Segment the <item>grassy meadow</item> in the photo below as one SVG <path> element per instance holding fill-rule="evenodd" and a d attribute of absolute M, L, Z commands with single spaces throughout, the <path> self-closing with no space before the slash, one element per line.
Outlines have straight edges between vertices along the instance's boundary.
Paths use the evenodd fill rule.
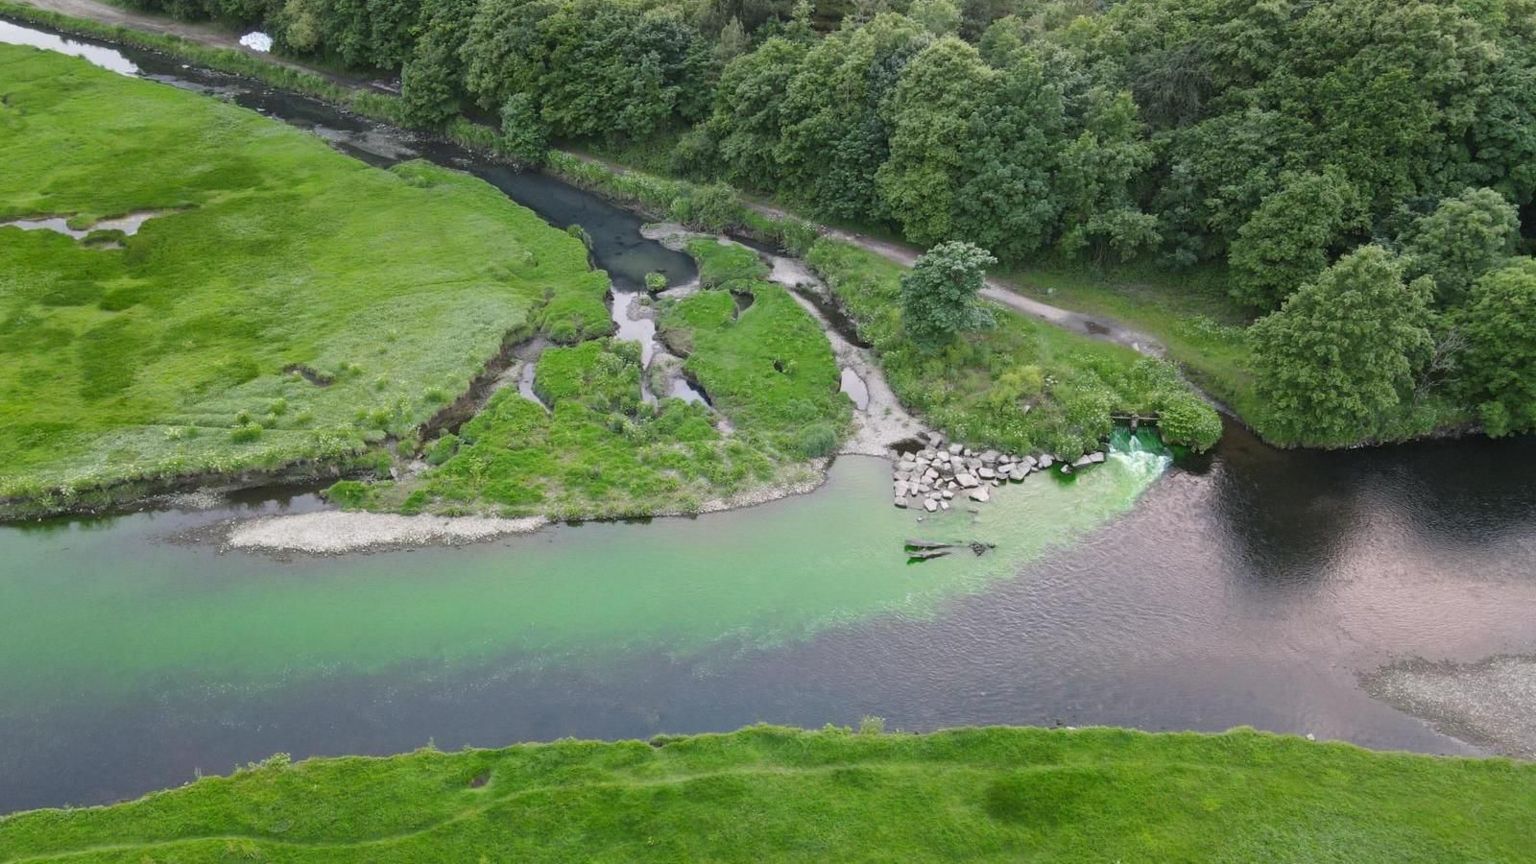
<path fill-rule="evenodd" d="M 640 516 L 668 512 L 696 513 L 710 502 L 772 484 L 796 484 L 813 478 L 806 460 L 833 453 L 849 422 L 852 404 L 839 391 L 840 371 L 821 327 L 781 287 L 760 280 L 767 269 L 752 251 L 707 240 L 689 247 L 700 266 L 701 291 L 685 298 L 658 300 L 655 311 L 663 340 L 685 358 L 680 370 L 712 399 L 712 408 L 666 396 L 662 388 L 668 363 L 660 360 L 643 370 L 639 343 L 608 338 L 544 350 L 535 363 L 532 389 L 543 405 L 532 402 L 511 385 L 496 392 L 482 411 L 457 431 L 427 443 L 429 469 L 400 481 L 341 481 L 329 491 L 333 500 L 354 508 L 450 513 L 490 511 L 509 516 L 541 514 L 575 518 Z M 644 374 L 659 399 L 648 403 L 641 394 Z"/>
<path fill-rule="evenodd" d="M 1090 729 L 979 728 L 912 735 L 751 727 L 734 733 L 615 742 L 570 741 L 448 753 L 429 749 L 394 757 L 320 759 L 291 764 L 283 757 L 128 803 L 99 808 L 37 811 L 0 818 L 0 864 L 7 862 L 370 862 L 956 862 L 1270 862 L 1274 864 L 1440 864 L 1457 860 L 1505 864 L 1534 861 L 1529 815 L 1536 810 L 1536 765 L 1377 752 L 1241 730 L 1218 735 Z"/>
<path fill-rule="evenodd" d="M 119 76 L 74 59 L 22 47 L 0 46 L 0 148 L 7 156 L 0 178 L 0 220 L 62 216 L 81 229 L 107 217 L 146 211 L 157 213 L 133 236 L 107 235 L 120 249 L 47 231 L 0 227 L 0 442 L 0 506 L 12 514 L 74 506 L 116 485 L 347 459 L 390 437 L 404 437 L 462 391 L 507 337 L 546 329 L 587 337 L 607 333 L 606 275 L 589 270 L 582 245 L 477 180 L 419 162 L 381 171 L 336 153 L 313 136 L 214 99 Z"/>

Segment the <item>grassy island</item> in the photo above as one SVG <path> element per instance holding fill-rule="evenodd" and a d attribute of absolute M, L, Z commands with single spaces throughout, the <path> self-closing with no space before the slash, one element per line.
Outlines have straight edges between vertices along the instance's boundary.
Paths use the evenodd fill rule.
<path fill-rule="evenodd" d="M 733 733 L 615 742 L 570 741 L 448 753 L 429 749 L 395 757 L 318 759 L 292 764 L 284 757 L 128 803 L 99 808 L 37 811 L 0 818 L 0 862 L 413 862 L 957 862 L 1292 862 L 1310 864 L 1437 864 L 1450 861 L 1531 862 L 1530 815 L 1536 808 L 1536 766 L 1498 759 L 1467 760 L 1388 753 L 1240 730 L 1218 735 L 1091 729 L 980 728 L 911 735 L 753 727 Z"/>

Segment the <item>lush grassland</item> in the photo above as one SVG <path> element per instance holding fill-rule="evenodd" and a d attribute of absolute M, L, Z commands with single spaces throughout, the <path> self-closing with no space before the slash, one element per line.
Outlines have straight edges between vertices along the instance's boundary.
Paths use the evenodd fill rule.
<path fill-rule="evenodd" d="M 754 252 L 741 246 L 705 239 L 692 241 L 688 248 L 699 263 L 701 284 L 712 287 L 663 308 L 661 327 L 667 343 L 688 354 L 683 368 L 708 391 L 714 403 L 738 424 L 761 431 L 771 449 L 802 456 L 829 456 L 841 439 L 851 416 L 851 402 L 839 392 L 840 371 L 822 329 L 782 287 L 762 280 L 767 270 Z"/>
<path fill-rule="evenodd" d="M 839 371 L 824 333 L 781 287 L 757 279 L 767 271 L 755 252 L 710 241 L 692 244 L 705 290 L 684 299 L 662 301 L 658 314 L 665 341 L 687 356 L 681 370 L 708 394 L 716 411 L 675 398 L 643 400 L 640 345 L 609 338 L 545 350 L 536 361 L 533 390 L 549 411 L 507 386 L 493 395 L 486 407 L 455 435 L 446 435 L 426 445 L 431 467 L 417 477 L 398 482 L 340 482 L 331 491 L 332 498 L 350 507 L 447 513 L 489 511 L 509 516 L 614 517 L 698 511 L 708 503 L 759 487 L 804 482 L 812 477 L 806 459 L 831 454 L 843 435 L 852 409 L 839 390 Z M 652 368 L 653 390 L 659 391 L 665 364 Z"/>
<path fill-rule="evenodd" d="M 0 861 L 159 862 L 267 861 L 276 862 L 829 862 L 1295 862 L 1299 864 L 1426 864 L 1536 861 L 1529 815 L 1536 810 L 1536 766 L 1500 760 L 1460 760 L 1382 753 L 1250 732 L 1151 734 L 1120 730 L 968 729 L 914 736 L 757 727 L 730 734 L 609 743 L 569 741 L 449 754 L 430 750 L 385 759 L 341 758 L 290 764 L 280 760 L 110 808 L 24 813 L 0 820 Z"/>
<path fill-rule="evenodd" d="M 0 437 L 0 494 L 12 511 L 67 506 L 115 484 L 342 460 L 389 436 L 403 437 L 460 392 L 507 336 L 543 328 L 582 337 L 607 332 L 606 277 L 587 268 L 582 246 L 476 180 L 420 163 L 382 172 L 333 152 L 319 139 L 218 101 L 99 70 L 80 60 L 0 45 L 0 145 L 7 162 L 0 174 L 0 220 L 56 214 L 84 227 L 103 217 L 148 210 L 160 212 L 117 249 L 95 247 L 52 232 L 0 228 Z"/>
<path fill-rule="evenodd" d="M 1099 342 L 1020 316 L 999 311 L 996 328 L 960 339 L 947 351 L 931 356 L 918 352 L 902 337 L 900 319 L 900 266 L 844 242 L 823 238 L 815 243 L 808 258 L 874 348 L 900 400 L 958 438 L 1025 451 L 1046 451 L 1071 457 L 1093 447 L 1110 432 L 1112 411 L 1165 414 L 1165 436 L 1175 443 L 1210 443 L 1212 431 L 1219 435 L 1219 419 L 1180 381 L 1171 365 L 1139 356 L 1129 348 Z"/>

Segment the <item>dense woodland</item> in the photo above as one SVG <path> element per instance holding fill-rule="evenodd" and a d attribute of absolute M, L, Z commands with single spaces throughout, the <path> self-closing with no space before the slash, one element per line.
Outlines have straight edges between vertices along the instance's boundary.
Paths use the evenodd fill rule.
<path fill-rule="evenodd" d="M 1254 381 L 1268 414 L 1254 421 L 1274 441 L 1321 444 L 1408 437 L 1471 422 L 1496 435 L 1536 429 L 1536 271 L 1519 230 L 1536 186 L 1536 0 L 861 0 L 850 5 L 779 0 L 137 0 L 152 8 L 267 27 L 286 50 L 365 68 L 399 70 L 412 122 L 438 125 L 462 111 L 499 118 L 513 151 L 532 159 L 552 140 L 662 149 L 671 171 L 775 196 L 824 219 L 892 227 L 915 244 L 972 241 L 1009 265 L 1047 259 L 1222 270 L 1232 301 L 1250 313 Z"/>

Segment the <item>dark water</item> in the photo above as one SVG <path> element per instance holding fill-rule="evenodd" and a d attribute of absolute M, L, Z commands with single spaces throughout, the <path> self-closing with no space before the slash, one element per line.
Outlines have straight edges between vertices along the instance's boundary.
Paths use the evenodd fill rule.
<path fill-rule="evenodd" d="M 1077 510 L 1125 490 L 1040 486 L 1040 506 L 1009 522 L 1021 537 L 1076 536 L 997 577 L 966 582 L 956 570 L 901 569 L 897 576 L 826 564 L 841 545 L 866 558 L 861 537 L 887 524 L 880 464 L 848 461 L 825 491 L 763 510 L 651 525 L 577 527 L 510 543 L 326 562 L 266 562 L 169 540 L 246 510 L 0 528 L 0 596 L 52 610 L 42 627 L 62 647 L 41 649 L 25 627 L 0 630 L 0 654 L 29 660 L 0 671 L 0 809 L 104 802 L 188 780 L 279 751 L 296 755 L 390 752 L 568 736 L 639 736 L 722 729 L 760 720 L 818 727 L 872 714 L 909 731 L 970 723 L 1117 724 L 1150 729 L 1220 729 L 1242 724 L 1377 747 L 1472 753 L 1466 746 L 1375 700 L 1358 687 L 1356 675 L 1405 656 L 1464 661 L 1536 650 L 1536 440 L 1435 442 L 1345 453 L 1282 452 L 1232 427 L 1213 456 L 1181 464 L 1154 481 L 1129 511 L 1078 519 Z M 595 642 L 581 649 L 499 638 L 497 625 L 460 599 L 459 572 L 557 554 L 597 588 L 547 607 L 569 616 L 566 632 L 591 629 Z M 645 271 L 662 269 L 676 282 L 688 261 L 637 238 L 638 219 L 544 176 L 507 173 L 502 165 L 454 162 L 495 182 L 558 225 L 581 221 L 594 238 L 600 264 L 636 282 Z M 816 625 L 726 624 L 735 590 L 770 552 L 753 544 L 754 532 L 790 527 L 806 532 L 806 560 L 772 574 L 797 590 L 774 605 L 771 580 L 742 587 L 765 598 L 761 618 L 801 600 L 804 591 L 826 590 Z M 347 146 L 385 161 L 413 152 L 439 158 L 435 147 L 339 114 L 318 104 L 234 83 L 242 103 L 346 133 Z M 98 679 L 67 657 L 70 642 L 97 642 L 103 669 L 156 652 L 197 657 L 197 666 L 154 665 L 161 677 Z M 722 600 L 679 603 L 660 587 L 690 556 L 708 561 Z M 877 590 L 922 595 L 934 585 L 950 586 L 908 609 L 860 603 Z M 212 611 L 229 602 L 267 609 L 251 613 L 250 631 L 224 625 Z M 376 603 L 389 641 L 354 624 L 348 606 Z M 129 613 L 159 623 L 138 636 L 99 637 Z M 463 619 L 444 635 L 420 627 L 436 603 Z M 390 568 L 421 572 L 392 605 Z M 303 494 L 282 503 L 250 501 L 256 512 L 315 507 Z M 174 66 L 169 74 L 196 75 L 163 58 L 129 58 L 147 72 Z M 409 658 L 378 646 L 415 638 Z M 629 629 L 592 629 L 601 612 Z M 530 604 L 558 586 L 528 585 Z M 61 598 L 55 606 L 32 593 L 39 584 Z"/>

